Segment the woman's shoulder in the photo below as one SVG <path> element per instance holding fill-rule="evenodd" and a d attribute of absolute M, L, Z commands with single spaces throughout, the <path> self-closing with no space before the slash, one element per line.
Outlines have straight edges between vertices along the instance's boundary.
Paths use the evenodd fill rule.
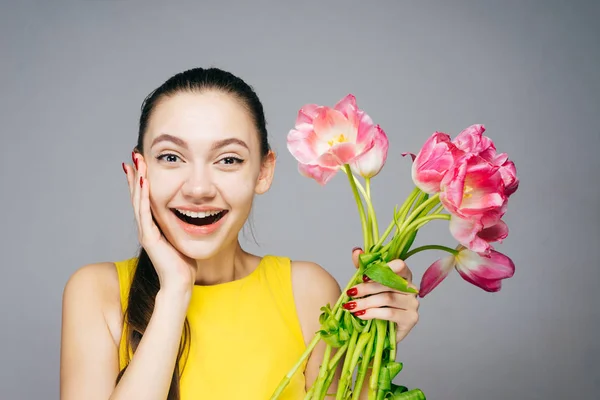
<path fill-rule="evenodd" d="M 117 343 L 119 339 L 120 326 L 122 317 L 119 275 L 119 269 L 126 265 L 122 260 L 118 262 L 100 262 L 87 264 L 80 267 L 73 272 L 66 282 L 63 293 L 63 308 L 67 309 L 71 307 L 85 308 L 88 313 L 100 313 L 105 320 L 114 339 Z"/>
<path fill-rule="evenodd" d="M 312 338 L 314 332 L 320 329 L 319 320 L 319 316 L 321 313 L 321 307 L 329 303 L 332 305 L 335 304 L 340 294 L 340 288 L 338 283 L 334 277 L 324 268 L 316 262 L 305 260 L 293 260 L 287 257 L 283 257 L 289 260 L 291 268 L 291 283 L 295 307 L 298 318 L 306 345 Z"/>
<path fill-rule="evenodd" d="M 68 279 L 65 285 L 64 294 L 71 292 L 79 292 L 88 293 L 94 295 L 105 295 L 109 293 L 119 293 L 119 286 L 117 269 L 115 262 L 99 262 L 84 265 L 75 270 Z"/>

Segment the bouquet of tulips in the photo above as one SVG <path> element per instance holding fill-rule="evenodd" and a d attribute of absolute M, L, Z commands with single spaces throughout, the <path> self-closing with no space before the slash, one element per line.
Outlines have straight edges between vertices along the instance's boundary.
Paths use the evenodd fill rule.
<path fill-rule="evenodd" d="M 464 130 L 453 140 L 446 133 L 436 132 L 424 143 L 418 154 L 401 153 L 412 157 L 412 177 L 415 187 L 402 205 L 395 208 L 392 221 L 381 234 L 371 196 L 371 180 L 384 167 L 389 146 L 386 134 L 365 112 L 357 107 L 355 96 L 349 94 L 332 107 L 309 104 L 300 109 L 295 126 L 288 134 L 288 149 L 297 160 L 300 173 L 324 185 L 340 170 L 346 174 L 357 204 L 362 227 L 365 252 L 359 256 L 359 267 L 334 306 L 324 305 L 320 319 L 321 328 L 296 364 L 283 379 L 271 398 L 276 400 L 303 362 L 322 339 L 327 343 L 318 377 L 304 399 L 324 399 L 326 395 L 339 400 L 358 399 L 364 385 L 368 385 L 369 400 L 396 399 L 426 399 L 421 390 L 393 384 L 393 380 L 404 366 L 396 360 L 396 323 L 374 319 L 366 321 L 356 318 L 341 306 L 349 299 L 346 290 L 362 281 L 363 275 L 397 291 L 416 293 L 423 298 L 455 268 L 463 279 L 489 292 L 500 291 L 502 280 L 514 276 L 514 264 L 508 257 L 494 250 L 490 243 L 500 242 L 508 236 L 508 228 L 502 218 L 506 211 L 509 197 L 517 190 L 519 183 L 514 164 L 505 153 L 498 153 L 492 140 L 484 135 L 484 125 L 472 125 Z M 407 281 L 393 272 L 387 264 L 390 260 L 407 258 L 423 250 L 441 250 L 450 254 L 436 261 L 424 272 L 418 292 L 407 285 Z M 459 244 L 454 248 L 433 244 L 410 249 L 419 229 L 432 220 L 448 220 L 450 233 Z M 336 394 L 327 391 L 342 360 L 341 375 Z M 365 380 L 370 370 L 370 379 Z"/>

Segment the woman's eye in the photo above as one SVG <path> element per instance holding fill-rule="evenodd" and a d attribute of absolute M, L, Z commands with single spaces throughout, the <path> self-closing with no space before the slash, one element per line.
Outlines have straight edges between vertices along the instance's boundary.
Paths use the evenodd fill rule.
<path fill-rule="evenodd" d="M 244 161 L 242 159 L 235 157 L 226 157 L 222 159 L 221 158 L 220 162 L 226 165 L 240 164 Z"/>
<path fill-rule="evenodd" d="M 173 154 L 165 154 L 157 156 L 157 159 L 163 161 L 163 160 L 169 163 L 173 163 L 177 161 L 179 158 L 179 157 Z"/>

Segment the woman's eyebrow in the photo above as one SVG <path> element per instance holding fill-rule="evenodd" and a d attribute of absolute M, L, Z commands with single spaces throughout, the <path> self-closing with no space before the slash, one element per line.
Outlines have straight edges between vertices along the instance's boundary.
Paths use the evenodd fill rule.
<path fill-rule="evenodd" d="M 230 144 L 237 144 L 249 150 L 249 148 L 247 144 L 242 140 L 237 138 L 229 138 L 221 140 L 220 140 L 213 143 L 211 147 L 211 151 L 213 151 L 226 146 Z"/>
<path fill-rule="evenodd" d="M 169 134 L 163 133 L 155 138 L 152 143 L 151 146 L 152 147 L 158 143 L 161 142 L 165 141 L 169 141 L 183 148 L 188 149 L 188 146 L 186 142 L 182 139 L 178 137 Z"/>

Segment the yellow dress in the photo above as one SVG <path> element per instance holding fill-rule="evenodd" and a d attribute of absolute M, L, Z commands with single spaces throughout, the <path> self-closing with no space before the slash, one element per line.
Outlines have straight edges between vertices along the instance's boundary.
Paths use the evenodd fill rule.
<path fill-rule="evenodd" d="M 281 380 L 294 365 L 306 348 L 293 297 L 291 281 L 291 263 L 289 258 L 271 255 L 265 255 L 255 270 L 244 278 L 230 282 L 209 286 L 195 286 L 187 314 L 191 330 L 191 342 L 189 355 L 180 381 L 181 400 L 202 399 L 229 399 L 262 400 L 268 399 Z M 126 308 L 131 279 L 137 264 L 137 257 L 116 262 L 120 286 L 122 309 Z M 281 400 L 302 400 L 306 394 L 304 373 L 305 361 L 282 394 Z M 124 326 L 119 352 L 121 370 L 126 365 L 131 354 L 127 349 L 125 338 L 126 326 Z"/>

